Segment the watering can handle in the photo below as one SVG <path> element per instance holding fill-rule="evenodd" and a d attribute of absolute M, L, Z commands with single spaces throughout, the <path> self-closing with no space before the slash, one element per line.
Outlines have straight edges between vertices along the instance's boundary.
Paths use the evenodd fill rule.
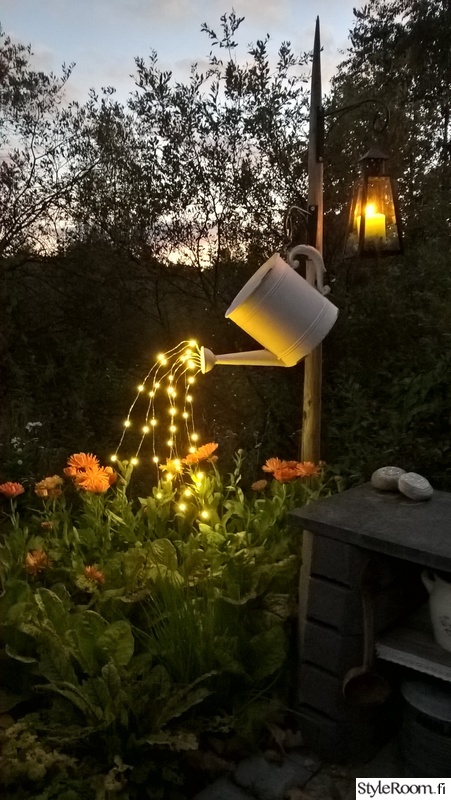
<path fill-rule="evenodd" d="M 296 255 L 306 255 L 308 259 L 313 265 L 316 271 L 316 287 L 321 294 L 326 296 L 330 291 L 330 286 L 323 286 L 323 274 L 325 271 L 324 263 L 321 255 L 317 249 L 309 245 L 298 245 L 289 252 L 287 259 L 288 263 L 293 269 L 297 269 L 299 266 L 299 262 L 295 258 Z"/>

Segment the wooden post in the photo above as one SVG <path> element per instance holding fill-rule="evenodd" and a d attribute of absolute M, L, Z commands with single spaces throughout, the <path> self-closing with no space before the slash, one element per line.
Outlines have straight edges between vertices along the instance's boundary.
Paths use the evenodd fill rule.
<path fill-rule="evenodd" d="M 323 165 L 322 158 L 318 153 L 318 143 L 322 138 L 320 110 L 322 104 L 320 38 L 319 16 L 316 23 L 312 68 L 309 131 L 308 170 L 308 209 L 312 215 L 308 242 L 322 254 L 323 248 Z M 320 345 L 304 360 L 304 382 L 303 419 L 301 445 L 301 460 L 318 463 L 320 456 L 320 437 L 322 358 L 322 346 Z M 307 279 L 312 285 L 315 280 L 315 271 L 312 265 L 307 262 Z"/>
<path fill-rule="evenodd" d="M 322 118 L 320 114 L 321 103 L 321 69 L 319 16 L 316 23 L 312 67 L 309 133 L 308 168 L 308 209 L 312 215 L 313 224 L 309 228 L 309 243 L 322 254 L 323 246 L 323 163 L 318 151 L 318 143 L 322 141 Z M 317 463 L 320 459 L 322 358 L 322 345 L 320 344 L 304 361 L 303 419 L 301 445 L 301 460 Z M 302 544 L 302 562 L 299 589 L 299 666 L 301 662 L 312 556 L 312 534 L 304 530 Z M 312 285 L 315 280 L 315 272 L 312 265 L 307 262 L 307 279 Z"/>

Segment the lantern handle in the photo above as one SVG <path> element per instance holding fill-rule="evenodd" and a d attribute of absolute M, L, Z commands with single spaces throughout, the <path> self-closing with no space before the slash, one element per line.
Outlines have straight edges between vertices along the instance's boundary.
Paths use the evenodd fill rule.
<path fill-rule="evenodd" d="M 363 106 L 371 103 L 382 107 L 385 112 L 383 122 L 380 127 L 376 125 L 378 117 L 381 115 L 377 110 L 372 123 L 373 133 L 382 133 L 388 126 L 390 119 L 390 111 L 387 105 L 383 101 L 378 98 L 368 98 L 349 105 L 331 109 L 326 111 L 324 107 L 320 106 L 317 111 L 317 160 L 321 163 L 324 159 L 324 145 L 325 127 L 324 122 L 326 117 L 335 116 L 340 116 L 346 112 L 355 110 Z"/>

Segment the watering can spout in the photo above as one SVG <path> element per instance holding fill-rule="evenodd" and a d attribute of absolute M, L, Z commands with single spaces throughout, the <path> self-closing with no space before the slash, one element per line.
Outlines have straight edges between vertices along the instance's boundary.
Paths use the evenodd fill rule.
<path fill-rule="evenodd" d="M 201 372 L 204 374 L 210 371 L 216 364 L 223 365 L 228 365 L 265 366 L 287 366 L 269 350 L 263 349 L 252 351 L 215 355 L 209 348 L 201 347 Z"/>

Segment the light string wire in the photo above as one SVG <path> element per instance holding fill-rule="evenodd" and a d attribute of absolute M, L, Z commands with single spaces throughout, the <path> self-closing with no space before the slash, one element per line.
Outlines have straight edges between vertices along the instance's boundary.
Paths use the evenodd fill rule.
<path fill-rule="evenodd" d="M 147 394 L 148 401 L 143 420 L 139 423 L 141 435 L 134 455 L 131 459 L 132 464 L 138 464 L 138 457 L 149 434 L 151 432 L 152 461 L 157 465 L 163 461 L 158 453 L 161 438 L 166 434 L 166 446 L 169 450 L 166 462 L 177 459 L 179 448 L 179 438 L 176 434 L 180 431 L 175 419 L 180 415 L 184 422 L 182 429 L 185 433 L 188 452 L 195 452 L 199 437 L 195 430 L 192 387 L 201 368 L 200 349 L 195 340 L 184 340 L 165 353 L 160 353 L 156 360 L 139 385 L 137 393 L 129 408 L 119 442 L 111 458 L 113 462 L 119 460 L 119 452 L 129 431 L 135 432 L 135 424 L 132 415 L 140 397 Z M 159 395 L 166 394 L 168 399 L 166 425 L 161 436 L 157 438 L 157 428 L 161 428 L 162 419 L 157 416 L 156 401 Z M 180 390 L 178 385 L 183 379 L 183 386 L 181 390 L 183 400 L 181 412 L 175 402 Z"/>

